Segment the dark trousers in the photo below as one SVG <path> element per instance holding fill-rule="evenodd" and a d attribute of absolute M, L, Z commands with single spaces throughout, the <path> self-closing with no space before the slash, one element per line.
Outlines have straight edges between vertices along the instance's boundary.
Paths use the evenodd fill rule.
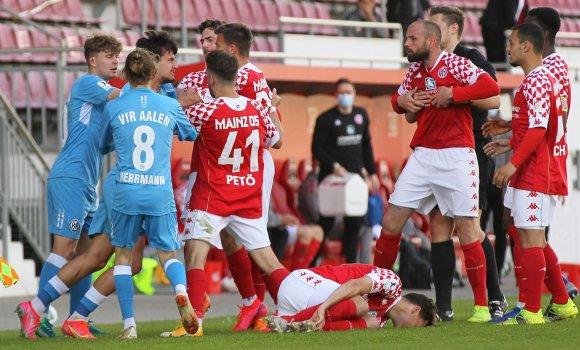
<path fill-rule="evenodd" d="M 359 216 L 355 217 L 344 217 L 344 229 L 342 242 L 343 244 L 343 253 L 345 256 L 347 263 L 355 263 L 357 258 L 358 242 L 359 233 L 363 224 L 364 216 Z M 320 215 L 319 224 L 324 231 L 324 239 L 326 240 L 330 233 L 334 225 L 335 217 L 328 217 Z"/>

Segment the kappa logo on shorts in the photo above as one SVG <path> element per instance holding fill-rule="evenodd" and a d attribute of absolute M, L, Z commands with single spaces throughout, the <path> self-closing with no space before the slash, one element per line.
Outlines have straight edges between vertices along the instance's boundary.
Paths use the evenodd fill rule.
<path fill-rule="evenodd" d="M 535 216 L 535 215 L 531 215 L 527 221 L 530 222 L 536 222 L 540 220 Z"/>
<path fill-rule="evenodd" d="M 470 176 L 476 176 L 476 171 L 474 170 L 472 170 L 470 174 Z"/>
<path fill-rule="evenodd" d="M 528 195 L 527 197 L 530 197 L 534 198 L 539 197 L 539 194 L 537 192 L 533 191 L 531 191 Z"/>
<path fill-rule="evenodd" d="M 74 232 L 76 232 L 80 230 L 80 224 L 79 220 L 75 219 L 74 219 L 70 221 L 68 225 L 70 230 Z"/>
<path fill-rule="evenodd" d="M 314 286 L 316 286 L 321 283 L 323 282 L 321 280 L 317 280 L 315 281 L 314 282 Z"/>
<path fill-rule="evenodd" d="M 535 210 L 539 209 L 539 206 L 535 203 L 531 203 L 528 207 L 527 209 L 531 210 Z"/>
<path fill-rule="evenodd" d="M 425 80 L 425 90 L 435 90 L 436 88 L 436 82 L 434 78 L 428 77 Z"/>
<path fill-rule="evenodd" d="M 477 212 L 479 209 L 477 205 L 474 205 L 471 211 L 473 212 Z"/>
<path fill-rule="evenodd" d="M 471 187 L 474 188 L 478 187 L 477 186 L 477 184 L 474 180 L 474 183 L 473 181 Z"/>
<path fill-rule="evenodd" d="M 477 194 L 474 193 L 472 197 L 472 199 L 477 200 L 478 198 Z"/>

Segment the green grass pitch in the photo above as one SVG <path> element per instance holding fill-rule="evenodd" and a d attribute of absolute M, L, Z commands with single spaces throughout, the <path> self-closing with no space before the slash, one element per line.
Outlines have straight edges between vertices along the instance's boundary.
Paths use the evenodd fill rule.
<path fill-rule="evenodd" d="M 580 318 L 537 326 L 501 326 L 489 324 L 470 324 L 465 321 L 471 313 L 471 302 L 459 301 L 454 304 L 456 316 L 455 321 L 424 329 L 394 329 L 390 327 L 380 330 L 298 334 L 263 334 L 255 332 L 234 332 L 230 330 L 236 320 L 232 317 L 207 319 L 204 323 L 204 336 L 200 338 L 189 337 L 170 339 L 158 337 L 160 332 L 172 329 L 176 323 L 171 321 L 155 322 L 146 322 L 138 320 L 138 339 L 121 341 L 114 338 L 123 330 L 121 324 L 99 325 L 99 327 L 111 333 L 90 341 L 64 338 L 28 340 L 19 337 L 19 331 L 0 331 L 0 349 L 5 350 L 52 349 L 65 350 L 87 349 L 108 350 L 139 349 L 143 350 L 208 349 L 291 349 L 296 350 L 309 349 L 430 349 L 488 349 L 492 350 L 517 349 L 531 350 L 536 349 L 580 349 Z"/>

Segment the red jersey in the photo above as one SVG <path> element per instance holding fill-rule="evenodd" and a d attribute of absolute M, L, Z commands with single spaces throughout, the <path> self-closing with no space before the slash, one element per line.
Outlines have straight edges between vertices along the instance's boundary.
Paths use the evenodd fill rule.
<path fill-rule="evenodd" d="M 379 321 L 381 328 L 387 322 L 388 318 L 386 314 L 389 309 L 400 300 L 402 287 L 400 279 L 393 271 L 366 264 L 345 264 L 338 266 L 331 266 L 327 265 L 318 267 L 310 268 L 309 270 L 327 279 L 343 284 L 350 280 L 360 278 L 364 276 L 370 277 L 373 282 L 371 290 L 362 297 L 368 302 L 370 313 L 375 315 Z"/>
<path fill-rule="evenodd" d="M 188 89 L 192 88 L 199 91 L 200 90 L 208 88 L 208 85 L 206 71 L 204 68 L 203 70 L 187 74 L 180 82 L 177 87 L 177 89 L 182 90 Z"/>
<path fill-rule="evenodd" d="M 195 149 L 195 159 L 197 159 L 197 175 L 189 205 L 190 210 L 201 210 L 224 217 L 234 215 L 246 218 L 262 218 L 263 150 L 265 146 L 271 146 L 279 140 L 279 134 L 262 105 L 245 97 L 233 98 L 220 97 L 209 103 L 199 103 L 186 109 L 186 114 L 199 135 Z"/>
<path fill-rule="evenodd" d="M 553 75 L 543 65 L 529 72 L 520 86 L 516 89 L 512 112 L 512 128 L 513 134 L 511 142 L 515 151 L 519 146 L 529 128 L 546 128 L 546 135 L 537 146 L 533 153 L 522 163 L 511 179 L 510 185 L 514 188 L 554 195 L 567 195 L 566 155 L 561 156 L 556 145 L 557 138 L 563 138 L 563 128 L 559 126 L 562 122 L 561 87 L 556 81 Z"/>
<path fill-rule="evenodd" d="M 437 108 L 430 106 L 423 108 L 417 116 L 417 128 L 411 141 L 410 148 L 423 147 L 436 149 L 456 147 L 467 147 L 474 148 L 473 122 L 471 114 L 471 107 L 467 104 L 453 104 L 446 108 Z M 443 51 L 432 68 L 428 69 L 422 62 L 415 62 L 410 66 L 402 84 L 392 99 L 393 106 L 396 110 L 396 97 L 404 95 L 409 91 L 415 88 L 435 94 L 439 87 L 454 87 L 474 85 L 479 76 L 488 73 L 473 64 L 470 60 L 454 54 Z"/>
<path fill-rule="evenodd" d="M 563 157 L 564 168 L 566 165 L 566 158 L 568 154 L 567 135 L 567 119 L 570 115 L 569 111 L 572 99 L 571 96 L 571 86 L 569 78 L 568 67 L 567 63 L 561 55 L 557 53 L 553 53 L 543 59 L 543 66 L 547 68 L 561 87 L 561 92 L 560 99 L 562 107 L 562 111 L 567 113 L 565 117 L 561 115 L 564 119 L 558 121 L 558 134 L 554 151 L 554 155 L 557 159 Z"/>

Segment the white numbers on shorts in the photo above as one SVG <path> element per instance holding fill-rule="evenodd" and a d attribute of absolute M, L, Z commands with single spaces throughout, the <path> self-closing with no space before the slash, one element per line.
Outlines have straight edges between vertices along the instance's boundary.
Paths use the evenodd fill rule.
<path fill-rule="evenodd" d="M 135 144 L 135 148 L 133 152 L 133 164 L 135 168 L 140 171 L 146 171 L 150 169 L 153 165 L 154 161 L 154 153 L 152 147 L 155 140 L 155 133 L 153 129 L 148 126 L 143 125 L 136 128 L 134 132 L 133 139 Z M 146 154 L 144 160 L 142 160 L 142 153 Z M 145 139 L 143 142 L 143 135 L 145 135 Z"/>
<path fill-rule="evenodd" d="M 232 173 L 240 172 L 240 168 L 244 161 L 244 157 L 242 155 L 242 148 L 232 148 L 237 137 L 238 131 L 233 131 L 228 133 L 228 137 L 226 143 L 218 160 L 218 165 L 232 165 Z M 245 148 L 251 145 L 250 162 L 250 171 L 254 172 L 259 170 L 258 157 L 258 152 L 260 143 L 258 130 L 255 128 L 245 141 Z M 232 154 L 233 152 L 233 156 L 229 156 Z"/>

